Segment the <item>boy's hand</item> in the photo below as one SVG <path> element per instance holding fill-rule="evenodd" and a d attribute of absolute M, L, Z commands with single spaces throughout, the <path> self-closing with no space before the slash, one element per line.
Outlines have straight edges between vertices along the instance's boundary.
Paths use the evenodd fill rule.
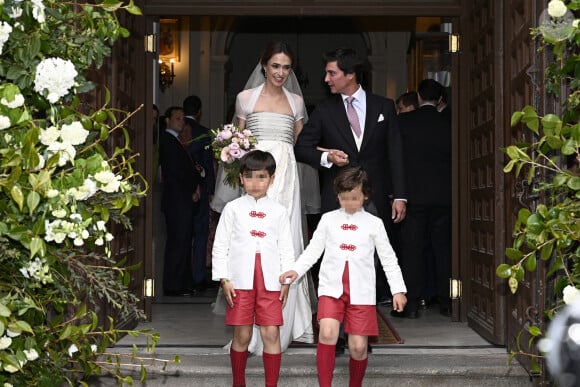
<path fill-rule="evenodd" d="M 297 278 L 298 277 L 298 273 L 294 270 L 290 270 L 280 275 L 279 280 L 282 285 L 289 285 L 293 283 Z"/>
<path fill-rule="evenodd" d="M 279 298 L 282 303 L 282 307 L 283 309 L 286 303 L 289 291 L 290 286 L 288 285 L 282 285 L 281 288 L 280 294 L 280 298 Z"/>
<path fill-rule="evenodd" d="M 393 295 L 393 310 L 397 311 L 398 312 L 402 312 L 407 303 L 407 299 L 404 293 L 397 293 Z"/>
<path fill-rule="evenodd" d="M 233 300 L 236 296 L 236 294 L 234 286 L 230 281 L 225 282 L 227 281 L 222 280 L 221 284 L 224 296 L 226 301 L 229 306 L 233 308 L 234 304 Z"/>

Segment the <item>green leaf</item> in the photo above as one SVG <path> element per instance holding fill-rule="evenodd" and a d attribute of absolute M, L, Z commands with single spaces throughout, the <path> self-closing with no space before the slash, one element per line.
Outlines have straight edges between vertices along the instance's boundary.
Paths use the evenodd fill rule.
<path fill-rule="evenodd" d="M 513 159 L 508 162 L 508 164 L 503 168 L 503 172 L 505 173 L 508 173 L 512 171 L 513 167 L 518 161 L 519 160 L 513 160 Z"/>
<path fill-rule="evenodd" d="M 45 248 L 44 241 L 40 238 L 36 237 L 32 237 L 31 239 L 30 246 L 30 259 L 32 259 L 38 254 L 42 258 L 45 254 Z"/>
<path fill-rule="evenodd" d="M 518 260 L 523 257 L 524 254 L 519 250 L 518 249 L 510 248 L 506 248 L 505 254 L 506 252 L 506 257 L 512 260 Z"/>
<path fill-rule="evenodd" d="M 22 191 L 18 185 L 14 185 L 11 190 L 11 196 L 18 206 L 20 210 L 21 211 L 22 211 L 24 202 L 24 196 Z"/>
<path fill-rule="evenodd" d="M 0 303 L 0 317 L 9 317 L 12 313 L 4 304 Z"/>
<path fill-rule="evenodd" d="M 557 135 L 560 131 L 562 123 L 561 119 L 556 115 L 554 114 L 546 114 L 542 119 L 541 121 L 543 126 L 544 132 L 546 135 L 550 135 L 556 133 Z"/>
<path fill-rule="evenodd" d="M 574 140 L 570 139 L 569 138 L 563 146 L 562 145 L 561 152 L 565 155 L 572 155 L 576 153 L 577 149 L 578 149 L 577 144 Z"/>
<path fill-rule="evenodd" d="M 512 266 L 507 264 L 500 264 L 496 269 L 496 275 L 501 278 L 505 278 L 503 279 L 510 277 L 512 274 Z"/>
<path fill-rule="evenodd" d="M 30 191 L 28 195 L 27 196 L 27 205 L 29 209 L 29 216 L 33 216 L 35 210 L 40 202 L 40 195 L 35 191 Z"/>
<path fill-rule="evenodd" d="M 539 327 L 534 325 L 533 325 L 529 327 L 529 333 L 533 336 L 537 337 L 542 335 L 542 333 Z"/>
<path fill-rule="evenodd" d="M 528 105 L 524 107 L 523 111 L 524 115 L 522 119 L 522 121 L 526 124 L 528 128 L 538 135 L 539 133 L 539 120 L 536 112 L 534 108 L 533 107 Z"/>
<path fill-rule="evenodd" d="M 512 113 L 511 122 L 511 126 L 513 127 L 517 125 L 520 122 L 524 115 L 524 112 L 520 111 L 519 111 Z"/>
<path fill-rule="evenodd" d="M 536 267 L 536 258 L 534 254 L 531 254 L 530 256 L 526 258 L 524 262 L 524 266 L 527 271 L 531 272 L 535 271 Z"/>
<path fill-rule="evenodd" d="M 571 189 L 576 191 L 580 190 L 580 177 L 571 177 L 567 182 L 567 186 Z"/>
<path fill-rule="evenodd" d="M 560 187 L 564 185 L 568 181 L 569 177 L 569 176 L 566 175 L 561 173 L 554 176 L 553 183 L 555 187 Z"/>
<path fill-rule="evenodd" d="M 529 231 L 534 234 L 540 234 L 544 228 L 543 221 L 543 219 L 537 214 L 533 214 L 526 220 L 526 225 Z"/>

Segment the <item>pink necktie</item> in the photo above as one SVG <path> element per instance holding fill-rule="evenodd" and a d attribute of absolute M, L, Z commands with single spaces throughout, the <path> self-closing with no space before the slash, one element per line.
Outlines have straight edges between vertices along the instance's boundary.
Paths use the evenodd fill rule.
<path fill-rule="evenodd" d="M 347 116 L 350 124 L 353 131 L 357 137 L 360 137 L 361 133 L 360 123 L 359 122 L 358 116 L 355 109 L 352 104 L 352 103 L 355 98 L 352 96 L 346 98 L 347 106 Z"/>

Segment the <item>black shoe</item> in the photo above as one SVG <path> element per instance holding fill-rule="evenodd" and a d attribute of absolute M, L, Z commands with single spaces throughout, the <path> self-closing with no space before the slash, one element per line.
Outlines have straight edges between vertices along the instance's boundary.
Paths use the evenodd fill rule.
<path fill-rule="evenodd" d="M 418 317 L 418 312 L 415 308 L 415 310 L 408 310 L 406 309 L 400 312 L 393 309 L 390 313 L 391 317 L 402 318 L 417 319 Z"/>
<path fill-rule="evenodd" d="M 335 353 L 337 356 L 345 353 L 345 339 L 343 338 L 338 338 L 335 349 Z"/>
<path fill-rule="evenodd" d="M 196 284 L 194 289 L 195 291 L 195 293 L 202 293 L 206 291 L 208 286 L 207 285 L 205 282 L 201 282 L 203 283 Z"/>
<path fill-rule="evenodd" d="M 173 297 L 190 297 L 194 294 L 193 290 L 165 290 L 164 292 L 164 296 Z"/>

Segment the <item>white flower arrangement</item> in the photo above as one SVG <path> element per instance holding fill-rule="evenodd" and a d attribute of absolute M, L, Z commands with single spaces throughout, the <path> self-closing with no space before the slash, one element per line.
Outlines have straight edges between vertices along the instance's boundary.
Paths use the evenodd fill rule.
<path fill-rule="evenodd" d="M 55 103 L 61 98 L 68 94 L 69 90 L 75 85 L 75 78 L 78 74 L 73 63 L 69 60 L 64 60 L 60 58 L 47 58 L 40 62 L 37 67 L 34 81 L 35 85 L 34 90 L 39 93 L 47 93 L 46 97 L 50 103 Z"/>

